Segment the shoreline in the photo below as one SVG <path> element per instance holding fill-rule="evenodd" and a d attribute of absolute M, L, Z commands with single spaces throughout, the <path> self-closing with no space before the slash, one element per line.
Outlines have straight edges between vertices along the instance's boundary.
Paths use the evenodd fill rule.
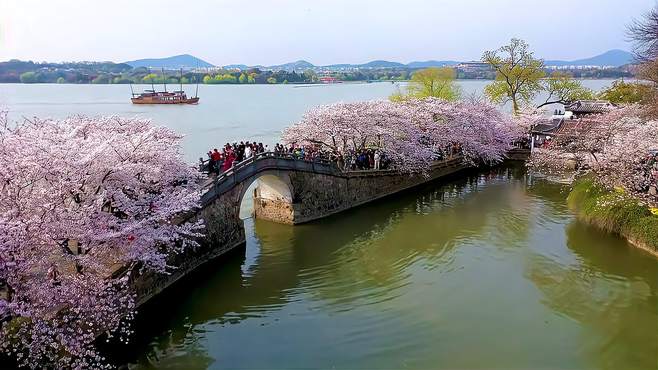
<path fill-rule="evenodd" d="M 219 86 L 228 85 L 234 85 L 239 86 L 243 85 L 247 86 L 260 85 L 268 86 L 275 85 L 283 85 L 320 86 L 342 84 L 361 84 L 384 83 L 400 83 L 398 82 L 408 83 L 411 79 L 401 80 L 388 79 L 386 80 L 372 80 L 368 81 L 364 80 L 354 81 L 342 81 L 335 83 L 305 82 L 289 83 L 278 82 L 273 84 L 267 83 L 217 83 L 209 84 L 199 83 L 200 86 L 210 86 L 215 85 Z M 150 83 L 100 83 L 84 82 L 76 83 L 66 82 L 62 83 L 52 82 L 36 82 L 32 83 L 16 82 L 0 82 L 0 85 L 119 85 L 150 86 Z M 634 81 L 638 79 L 634 76 L 629 78 L 621 77 L 616 78 L 612 77 L 608 78 L 575 78 L 575 80 L 584 81 L 614 81 L 622 79 L 626 81 Z M 495 79 L 477 78 L 456 78 L 455 81 L 495 81 Z M 184 86 L 196 86 L 196 83 L 183 83 Z M 179 83 L 175 83 L 171 85 L 179 85 Z"/>
<path fill-rule="evenodd" d="M 602 230 L 616 234 L 622 237 L 630 244 L 658 258 L 658 216 L 651 213 L 649 208 L 632 195 L 625 192 L 609 191 L 598 184 L 590 177 L 583 177 L 575 181 L 567 198 L 567 203 L 579 220 L 594 226 Z"/>

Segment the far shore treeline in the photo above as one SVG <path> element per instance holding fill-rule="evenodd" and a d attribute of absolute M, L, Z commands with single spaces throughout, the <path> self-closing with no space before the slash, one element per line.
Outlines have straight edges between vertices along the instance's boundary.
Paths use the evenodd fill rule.
<path fill-rule="evenodd" d="M 150 69 L 143 67 L 134 68 L 125 63 L 101 62 L 77 62 L 55 63 L 11 60 L 6 62 L 0 62 L 0 83 L 53 83 L 86 84 L 161 84 L 165 81 L 162 70 Z M 406 67 L 386 67 L 320 72 L 309 69 L 303 70 L 274 70 L 261 68 L 235 69 L 223 68 L 184 70 L 181 78 L 178 70 L 165 70 L 167 84 L 183 83 L 224 84 L 258 84 L 315 83 L 322 82 L 322 78 L 328 78 L 332 81 L 402 81 L 409 80 L 412 74 L 419 68 Z M 573 78 L 627 78 L 634 77 L 634 69 L 629 65 L 611 68 L 601 68 L 593 67 L 567 70 Z M 454 66 L 457 79 L 494 79 L 496 73 L 492 70 L 480 69 L 476 71 L 462 70 Z"/>

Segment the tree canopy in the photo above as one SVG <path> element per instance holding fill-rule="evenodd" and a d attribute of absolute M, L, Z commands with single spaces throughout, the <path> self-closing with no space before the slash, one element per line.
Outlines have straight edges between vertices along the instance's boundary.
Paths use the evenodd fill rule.
<path fill-rule="evenodd" d="M 144 269 L 163 273 L 169 271 L 168 256 L 196 244 L 191 238 L 199 236 L 200 224 L 170 222 L 174 216 L 197 207 L 200 195 L 197 183 L 198 173 L 183 161 L 179 152 L 181 136 L 168 129 L 153 126 L 149 121 L 114 117 L 95 118 L 76 116 L 62 120 L 31 119 L 11 125 L 3 113 L 0 120 L 0 283 L 9 293 L 0 295 L 0 349 L 14 356 L 21 366 L 36 368 L 98 368 L 104 364 L 93 344 L 100 330 L 121 336 L 130 332 L 123 319 L 131 317 L 134 307 L 134 296 L 127 285 L 130 274 L 114 278 L 115 266 L 140 266 Z"/>
<path fill-rule="evenodd" d="M 453 68 L 445 67 L 441 68 L 437 67 L 431 67 L 414 72 L 408 85 L 406 94 L 399 93 L 391 96 L 391 100 L 398 101 L 411 98 L 419 99 L 431 97 L 442 99 L 448 101 L 456 101 L 461 95 L 461 89 L 455 82 L 456 73 Z"/>
<path fill-rule="evenodd" d="M 547 105 L 559 103 L 565 105 L 577 100 L 586 100 L 594 98 L 594 92 L 590 89 L 583 87 L 581 82 L 572 78 L 569 74 L 562 72 L 555 72 L 542 81 L 542 89 L 548 94 L 544 102 L 537 106 L 538 109 Z"/>
<path fill-rule="evenodd" d="M 454 144 L 460 144 L 466 160 L 476 163 L 496 163 L 504 158 L 513 141 L 524 134 L 517 120 L 505 115 L 490 104 L 469 101 L 451 102 L 436 98 L 408 99 L 401 102 L 377 101 L 332 104 L 318 107 L 306 112 L 301 121 L 285 130 L 282 139 L 288 143 L 318 145 L 337 155 L 349 150 L 360 150 L 370 147 L 380 148 L 392 159 L 394 168 L 401 172 L 426 172 L 438 152 Z"/>
<path fill-rule="evenodd" d="M 651 86 L 645 83 L 637 82 L 626 82 L 622 80 L 613 81 L 612 85 L 604 89 L 599 95 L 600 98 L 616 104 L 628 104 L 644 102 L 651 98 L 652 90 Z"/>
<path fill-rule="evenodd" d="M 575 161 L 577 171 L 592 172 L 600 184 L 608 188 L 621 187 L 654 204 L 658 204 L 658 196 L 648 193 L 650 183 L 655 181 L 651 161 L 647 161 L 658 148 L 658 121 L 643 119 L 639 105 L 627 105 L 618 109 L 580 121 L 570 129 L 554 136 L 548 148 L 535 150 L 531 159 L 531 165 L 546 170 L 564 170 L 567 161 Z"/>
<path fill-rule="evenodd" d="M 525 41 L 518 39 L 512 39 L 509 44 L 492 51 L 485 51 L 482 57 L 482 61 L 489 64 L 496 72 L 496 80 L 485 88 L 486 95 L 495 103 L 506 103 L 511 101 L 513 110 L 517 114 L 520 110 L 521 104 L 529 105 L 538 92 L 542 91 L 541 79 L 545 76 L 543 61 L 534 57 Z"/>
<path fill-rule="evenodd" d="M 654 8 L 647 12 L 644 16 L 639 19 L 636 19 L 628 28 L 628 34 L 634 43 L 634 47 L 635 53 L 639 60 L 644 61 L 655 61 L 658 57 L 658 5 L 655 5 Z"/>

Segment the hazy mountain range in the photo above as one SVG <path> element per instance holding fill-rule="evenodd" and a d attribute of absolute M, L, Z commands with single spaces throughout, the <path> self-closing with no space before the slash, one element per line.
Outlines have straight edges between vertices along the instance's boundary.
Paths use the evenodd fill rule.
<path fill-rule="evenodd" d="M 142 67 L 176 69 L 183 68 L 209 68 L 215 66 L 201 59 L 188 54 L 183 54 L 174 56 L 162 58 L 155 58 L 141 59 L 124 62 L 134 68 Z"/>
<path fill-rule="evenodd" d="M 242 69 L 255 68 L 276 70 L 301 71 L 318 68 L 335 70 L 359 68 L 421 68 L 447 66 L 452 66 L 460 63 L 459 61 L 449 60 L 439 61 L 435 60 L 423 61 L 414 61 L 406 64 L 382 60 L 377 60 L 362 64 L 337 64 L 322 66 L 317 66 L 305 60 L 301 60 L 278 65 L 267 66 L 259 65 L 249 66 L 242 64 L 227 65 L 222 67 L 229 69 Z M 558 60 L 545 60 L 545 66 L 610 66 L 617 67 L 634 62 L 634 58 L 632 54 L 626 51 L 616 49 L 588 58 L 570 61 Z M 216 66 L 189 54 L 185 54 L 164 58 L 151 58 L 124 62 L 134 68 L 142 67 L 176 69 L 181 68 L 208 68 Z"/>

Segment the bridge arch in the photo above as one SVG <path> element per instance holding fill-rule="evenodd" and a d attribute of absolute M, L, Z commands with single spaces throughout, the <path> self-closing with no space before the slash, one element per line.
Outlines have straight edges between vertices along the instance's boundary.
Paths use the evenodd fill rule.
<path fill-rule="evenodd" d="M 293 199 L 293 189 L 289 175 L 286 171 L 268 170 L 255 174 L 244 182 L 241 193 L 237 200 L 240 207 L 240 217 L 251 216 L 262 219 L 277 220 L 277 222 L 292 224 L 294 220 Z M 252 207 L 247 204 L 251 203 Z"/>

